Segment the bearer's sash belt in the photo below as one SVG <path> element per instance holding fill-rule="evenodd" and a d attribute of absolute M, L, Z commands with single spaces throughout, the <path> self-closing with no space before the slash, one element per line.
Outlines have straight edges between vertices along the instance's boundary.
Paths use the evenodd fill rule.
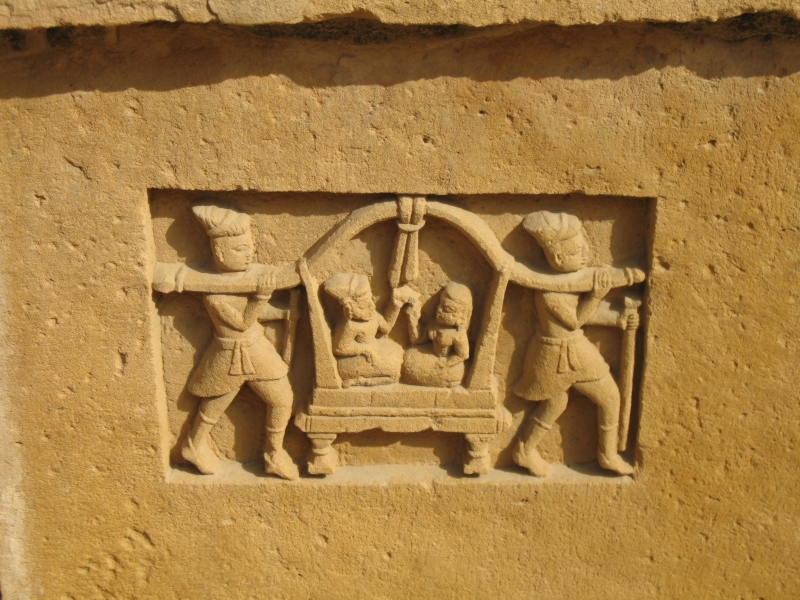
<path fill-rule="evenodd" d="M 221 346 L 224 350 L 232 350 L 233 352 L 229 374 L 234 376 L 255 374 L 256 370 L 252 362 L 249 350 L 249 348 L 264 334 L 260 327 L 250 333 L 241 337 L 233 338 L 227 338 L 219 337 L 217 338 Z"/>
<path fill-rule="evenodd" d="M 580 330 L 565 338 L 557 337 L 542 337 L 542 343 L 546 345 L 559 346 L 560 350 L 557 372 L 560 374 L 581 370 L 582 366 L 579 356 L 577 345 L 578 340 L 583 336 L 583 331 Z"/>

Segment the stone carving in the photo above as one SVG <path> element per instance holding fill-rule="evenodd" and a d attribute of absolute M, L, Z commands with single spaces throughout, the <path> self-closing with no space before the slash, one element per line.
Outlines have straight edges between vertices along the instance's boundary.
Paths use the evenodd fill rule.
<path fill-rule="evenodd" d="M 499 430 L 496 409 L 496 388 L 490 371 L 495 356 L 491 349 L 475 361 L 472 380 L 464 386 L 460 385 L 465 377 L 465 362 L 470 356 L 467 332 L 472 310 L 472 295 L 467 287 L 451 281 L 442 291 L 435 321 L 420 335 L 420 294 L 410 285 L 419 277 L 419 234 L 428 216 L 450 220 L 465 216 L 475 239 L 491 231 L 476 217 L 465 211 L 436 202 L 428 203 L 424 197 L 401 196 L 395 201 L 382 202 L 356 210 L 339 225 L 319 248 L 300 262 L 299 271 L 307 292 L 314 343 L 316 387 L 306 412 L 298 414 L 295 422 L 313 440 L 308 472 L 316 474 L 333 473 L 339 460 L 331 444 L 339 433 L 376 429 L 410 432 L 429 429 L 464 433 L 469 447 L 464 468 L 468 474 L 489 471 L 488 441 Z M 315 271 L 325 255 L 339 252 L 342 245 L 373 224 L 394 219 L 398 229 L 386 278 L 393 290 L 385 317 L 376 311 L 367 276 L 340 272 L 325 279 L 324 290 L 340 302 L 344 318 L 331 333 L 319 296 Z M 503 295 L 495 295 L 477 345 L 495 343 Z M 391 331 L 402 311 L 406 314 L 411 347 L 405 349 L 385 336 Z"/>
<path fill-rule="evenodd" d="M 465 435 L 464 473 L 487 473 L 491 465 L 490 442 L 505 425 L 494 369 L 503 303 L 509 282 L 533 289 L 540 328 L 530 345 L 522 376 L 512 389 L 521 397 L 541 404 L 526 417 L 513 458 L 535 475 L 545 476 L 548 467 L 536 447 L 566 406 L 567 390 L 574 387 L 599 405 L 601 435 L 599 457 L 601 466 L 621 474 L 632 471 L 618 453 L 627 443 L 638 300 L 631 296 L 621 311 L 603 299 L 610 289 L 642 282 L 645 274 L 637 268 L 587 267 L 588 247 L 577 217 L 541 212 L 527 216 L 523 225 L 540 243 L 553 270 L 545 273 L 531 268 L 509 255 L 485 221 L 465 209 L 419 196 L 401 196 L 355 209 L 292 266 L 276 267 L 252 263 L 253 248 L 246 214 L 208 202 L 193 209 L 211 239 L 216 269 L 208 273 L 182 264 L 157 263 L 153 287 L 161 293 L 201 292 L 215 327 L 216 337 L 189 383 L 189 390 L 203 400 L 181 453 L 204 473 L 215 472 L 217 457 L 208 445 L 208 432 L 244 383 L 249 384 L 269 406 L 265 455 L 266 472 L 292 479 L 298 472 L 281 446 L 293 395 L 286 378 L 297 319 L 299 285 L 305 286 L 315 371 L 313 392 L 294 420 L 311 442 L 308 463 L 309 474 L 332 474 L 340 461 L 333 443 L 339 434 L 377 429 L 389 432 L 444 431 Z M 440 289 L 434 317 L 422 324 L 419 251 L 420 236 L 429 219 L 443 221 L 460 232 L 483 256 L 494 273 L 487 289 L 473 289 L 452 280 Z M 370 279 L 365 273 L 326 271 L 331 260 L 346 254 L 349 242 L 371 226 L 393 220 L 397 228 L 387 272 L 371 274 L 390 287 L 385 310 L 378 310 Z M 625 330 L 619 388 L 595 347 L 582 335 L 585 324 L 615 325 Z M 266 337 L 260 322 L 270 319 L 288 319 L 283 359 Z M 294 309 L 280 311 L 267 302 L 274 289 L 292 289 Z M 482 313 L 474 340 L 468 335 L 477 291 Z M 392 332 L 402 315 L 407 323 L 408 343 L 403 347 Z"/>
<path fill-rule="evenodd" d="M 291 323 L 287 329 L 291 336 L 299 315 L 297 306 L 287 314 L 270 306 L 269 301 L 276 286 L 276 276 L 272 270 L 263 270 L 258 278 L 254 295 L 243 294 L 207 293 L 203 295 L 203 301 L 214 326 L 214 338 L 189 382 L 189 390 L 202 400 L 181 452 L 184 458 L 195 465 L 201 473 L 212 474 L 216 471 L 219 459 L 209 444 L 209 436 L 214 425 L 245 383 L 267 404 L 264 456 L 265 472 L 287 479 L 296 479 L 299 475 L 297 468 L 283 447 L 284 433 L 291 416 L 293 396 L 287 377 L 291 348 L 291 339 L 287 340 L 285 354 L 282 358 L 264 334 L 263 321 L 289 319 Z M 219 272 L 234 278 L 250 269 L 254 250 L 249 215 L 212 203 L 194 206 L 194 213 L 203 226 L 210 239 L 215 266 Z"/>
<path fill-rule="evenodd" d="M 369 280 L 365 274 L 337 273 L 326 280 L 323 286 L 326 292 L 338 300 L 342 307 L 344 319 L 338 323 L 333 334 L 333 352 L 337 359 L 337 369 L 342 381 L 342 388 L 383 385 L 397 383 L 402 375 L 405 383 L 422 386 L 454 387 L 460 384 L 464 376 L 464 361 L 469 358 L 469 343 L 467 333 L 472 311 L 472 294 L 467 286 L 451 281 L 441 292 L 435 321 L 420 334 L 419 329 L 420 310 L 419 293 L 407 285 L 394 288 L 386 317 L 377 312 Z M 385 336 L 393 329 L 404 306 L 408 315 L 409 336 L 413 344 L 422 344 L 406 351 L 395 341 Z"/>
<path fill-rule="evenodd" d="M 402 374 L 405 382 L 417 385 L 440 387 L 454 387 L 461 384 L 465 373 L 465 362 L 470 355 L 467 333 L 472 313 L 473 303 L 472 294 L 468 286 L 455 282 L 449 282 L 441 292 L 435 320 L 421 335 L 414 335 L 418 327 L 415 322 L 412 332 L 412 340 L 422 345 L 407 350 L 404 356 Z M 417 322 L 419 318 L 419 310 L 416 306 L 412 309 Z"/>
<path fill-rule="evenodd" d="M 627 308 L 621 312 L 615 311 L 603 300 L 612 287 L 629 286 L 644 280 L 644 274 L 635 269 L 594 269 L 591 289 L 586 293 L 537 289 L 535 293 L 535 304 L 540 332 L 531 341 L 525 360 L 523 376 L 513 385 L 514 392 L 522 398 L 541 404 L 528 415 L 519 435 L 519 440 L 513 454 L 514 461 L 539 477 L 547 476 L 548 465 L 538 452 L 537 446 L 566 408 L 569 388 L 573 388 L 587 397 L 598 406 L 599 441 L 598 460 L 602 467 L 620 474 L 631 474 L 634 470 L 618 454 L 619 445 L 624 446 L 627 436 L 632 378 L 634 333 L 640 322 L 635 301 L 629 298 Z M 527 216 L 523 224 L 544 250 L 547 260 L 556 272 L 571 274 L 585 270 L 589 251 L 580 220 L 572 215 L 540 211 Z M 626 332 L 623 347 L 623 380 L 625 384 L 626 409 L 621 442 L 618 436 L 620 421 L 620 391 L 599 351 L 586 339 L 582 327 L 587 324 L 620 326 Z"/>
<path fill-rule="evenodd" d="M 343 309 L 344 319 L 337 326 L 333 336 L 333 351 L 337 357 L 337 365 L 343 388 L 359 385 L 370 386 L 397 383 L 400 377 L 403 349 L 398 343 L 386 337 L 377 338 L 378 334 L 384 336 L 392 330 L 404 304 L 412 301 L 419 295 L 409 288 L 395 288 L 386 318 L 377 311 L 368 278 L 364 274 L 338 273 L 329 278 L 324 285 L 325 291 L 339 301 Z"/>

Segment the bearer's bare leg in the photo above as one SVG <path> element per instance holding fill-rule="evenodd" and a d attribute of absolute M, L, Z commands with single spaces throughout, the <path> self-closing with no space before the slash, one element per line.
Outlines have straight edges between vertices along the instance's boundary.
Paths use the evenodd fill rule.
<path fill-rule="evenodd" d="M 264 450 L 265 473 L 273 474 L 285 479 L 293 480 L 299 478 L 299 470 L 283 447 L 285 431 L 291 416 L 293 401 L 293 393 L 287 378 L 268 381 L 250 381 L 249 385 L 267 405 L 266 428 Z"/>
<path fill-rule="evenodd" d="M 618 387 L 611 375 L 607 374 L 604 378 L 593 382 L 585 382 L 573 384 L 575 389 L 598 405 L 599 444 L 598 451 L 598 462 L 602 468 L 613 471 L 621 475 L 629 475 L 633 473 L 633 469 L 618 453 L 618 437 L 620 402 L 620 395 Z"/>
<path fill-rule="evenodd" d="M 548 400 L 540 402 L 538 407 L 530 411 L 522 425 L 518 437 L 519 441 L 512 455 L 514 462 L 527 469 L 532 474 L 539 477 L 545 477 L 549 469 L 548 463 L 543 459 L 538 451 L 537 446 L 551 429 L 553 424 L 566 408 L 568 400 L 568 393 L 566 391 Z"/>
<path fill-rule="evenodd" d="M 215 424 L 236 396 L 239 390 L 238 389 L 220 396 L 202 399 L 201 403 L 194 421 L 181 451 L 183 458 L 195 465 L 202 474 L 213 474 L 217 470 L 219 459 L 209 445 L 209 435 Z"/>

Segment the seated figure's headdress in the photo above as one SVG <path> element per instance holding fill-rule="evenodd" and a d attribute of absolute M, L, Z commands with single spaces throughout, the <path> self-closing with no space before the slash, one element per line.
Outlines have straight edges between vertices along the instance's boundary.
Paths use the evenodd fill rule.
<path fill-rule="evenodd" d="M 235 209 L 223 207 L 211 201 L 207 201 L 196 205 L 191 209 L 204 228 L 210 238 L 214 238 L 232 236 L 237 236 L 245 234 L 250 229 L 250 216 Z"/>
<path fill-rule="evenodd" d="M 449 281 L 443 289 L 442 296 L 468 308 L 471 310 L 473 302 L 472 295 L 470 288 L 463 284 L 453 281 Z"/>
<path fill-rule="evenodd" d="M 371 289 L 368 277 L 362 274 L 346 273 L 337 273 L 328 278 L 323 285 L 326 292 L 341 302 L 349 298 L 371 293 Z"/>
<path fill-rule="evenodd" d="M 575 237 L 581 230 L 581 222 L 576 216 L 565 213 L 552 213 L 548 211 L 540 211 L 529 214 L 523 221 L 523 227 L 532 235 L 543 248 L 549 248 L 554 245 Z"/>
<path fill-rule="evenodd" d="M 473 307 L 473 298 L 470 288 L 463 284 L 451 281 L 443 288 L 441 298 L 448 299 L 460 305 L 464 309 L 464 314 L 462 326 L 466 326 L 470 323 Z"/>

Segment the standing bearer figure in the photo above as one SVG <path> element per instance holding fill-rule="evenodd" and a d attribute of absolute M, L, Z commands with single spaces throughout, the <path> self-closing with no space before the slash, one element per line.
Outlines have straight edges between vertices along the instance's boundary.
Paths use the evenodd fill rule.
<path fill-rule="evenodd" d="M 535 291 L 535 305 L 539 323 L 539 332 L 532 340 L 526 355 L 522 377 L 514 384 L 514 392 L 522 398 L 540 403 L 538 407 L 529 413 L 520 431 L 518 443 L 513 453 L 513 460 L 540 478 L 547 475 L 548 465 L 536 448 L 568 405 L 568 389 L 573 388 L 590 399 L 598 408 L 599 441 L 598 460 L 601 467 L 623 475 L 632 474 L 633 468 L 618 455 L 618 433 L 620 406 L 620 393 L 607 364 L 595 346 L 585 336 L 581 326 L 588 324 L 616 324 L 624 329 L 638 327 L 638 314 L 613 312 L 606 304 L 598 311 L 601 302 L 611 287 L 609 272 L 599 268 L 595 272 L 593 289 L 587 293 Z M 571 273 L 587 267 L 589 249 L 579 219 L 573 215 L 540 211 L 530 215 L 522 222 L 525 229 L 537 239 L 553 269 L 563 273 Z"/>
<path fill-rule="evenodd" d="M 255 295 L 239 294 L 204 294 L 203 300 L 214 326 L 214 338 L 189 383 L 189 391 L 202 399 L 199 409 L 182 450 L 182 456 L 206 475 L 216 472 L 219 460 L 209 444 L 210 431 L 246 382 L 267 405 L 264 459 L 266 472 L 287 479 L 296 479 L 299 475 L 297 468 L 283 447 L 284 433 L 292 412 L 293 394 L 287 378 L 288 367 L 266 336 L 261 321 L 282 319 L 284 313 L 268 304 L 275 287 L 274 277 L 268 274 L 260 281 Z M 249 269 L 253 258 L 254 249 L 249 215 L 213 204 L 194 206 L 193 211 L 209 236 L 215 264 L 219 272 L 234 277 Z"/>

